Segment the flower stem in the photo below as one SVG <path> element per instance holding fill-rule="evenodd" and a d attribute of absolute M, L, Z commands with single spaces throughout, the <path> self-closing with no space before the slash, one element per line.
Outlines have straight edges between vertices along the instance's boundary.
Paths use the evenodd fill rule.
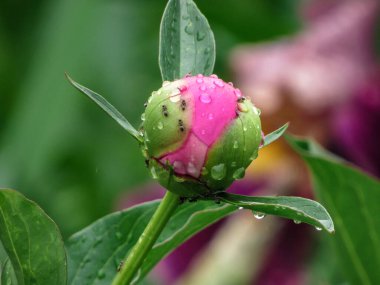
<path fill-rule="evenodd" d="M 112 285 L 129 285 L 133 280 L 137 272 L 162 231 L 176 209 L 180 202 L 179 196 L 177 194 L 167 191 L 159 206 L 142 234 L 137 242 L 130 252 L 125 262 L 113 280 Z"/>

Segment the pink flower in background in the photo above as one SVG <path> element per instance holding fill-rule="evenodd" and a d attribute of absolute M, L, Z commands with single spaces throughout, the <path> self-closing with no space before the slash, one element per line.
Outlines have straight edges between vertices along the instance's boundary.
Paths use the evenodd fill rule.
<path fill-rule="evenodd" d="M 291 101 L 299 107 L 312 113 L 318 113 L 344 101 L 351 96 L 353 92 L 368 75 L 373 68 L 372 33 L 376 17 L 379 11 L 379 2 L 375 0 L 348 0 L 346 1 L 336 1 L 332 4 L 326 5 L 320 1 L 309 10 L 309 22 L 304 31 L 297 36 L 279 41 L 280 42 L 248 46 L 243 46 L 235 50 L 232 57 L 231 63 L 243 91 L 248 95 L 253 97 L 263 112 L 274 113 L 282 106 L 283 96 L 289 96 Z"/>

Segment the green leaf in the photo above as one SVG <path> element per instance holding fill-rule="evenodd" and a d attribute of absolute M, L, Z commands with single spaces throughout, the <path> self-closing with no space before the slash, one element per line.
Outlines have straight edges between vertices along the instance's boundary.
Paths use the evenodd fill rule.
<path fill-rule="evenodd" d="M 260 216 L 264 214 L 274 215 L 294 220 L 296 222 L 303 222 L 325 230 L 330 233 L 334 233 L 334 225 L 330 216 L 324 207 L 317 202 L 312 200 L 299 197 L 289 197 L 285 196 L 269 197 L 254 197 L 225 193 L 221 193 L 217 195 L 223 202 L 254 211 L 255 214 Z"/>
<path fill-rule="evenodd" d="M 161 23 L 160 32 L 159 63 L 163 80 L 168 80 L 170 81 L 181 78 L 187 74 L 199 74 L 210 75 L 213 71 L 215 60 L 215 42 L 213 33 L 206 18 L 199 10 L 194 2 L 190 0 L 169 0 L 164 12 Z"/>
<path fill-rule="evenodd" d="M 18 285 L 35 284 L 43 284 L 66 285 L 66 259 L 64 245 L 59 230 L 53 221 L 34 203 L 15 191 L 4 189 L 0 189 L 0 240 L 5 252 L 9 258 L 9 262 L 12 266 Z M 6 263 L 6 273 L 10 270 Z"/>
<path fill-rule="evenodd" d="M 142 138 L 140 134 L 129 122 L 119 111 L 102 96 L 87 88 L 74 81 L 68 74 L 65 74 L 70 83 L 77 89 L 82 93 L 88 96 L 92 100 L 100 107 L 109 115 L 121 126 L 131 135 L 136 139 L 141 142 Z"/>
<path fill-rule="evenodd" d="M 110 284 L 114 276 L 121 261 L 137 241 L 158 205 L 160 201 L 153 201 L 136 206 L 121 212 L 117 212 L 104 217 L 94 223 L 71 237 L 68 241 L 67 249 L 68 253 L 68 261 L 69 285 L 103 285 Z M 194 234 L 238 209 L 234 205 L 218 204 L 212 201 L 201 201 L 194 203 L 185 203 L 179 206 L 148 255 L 137 277 L 139 281 L 165 256 Z"/>
<path fill-rule="evenodd" d="M 287 123 L 283 125 L 283 126 L 267 135 L 264 138 L 264 142 L 262 146 L 260 147 L 264 147 L 270 144 L 281 137 L 285 132 L 287 129 L 289 125 L 289 123 Z"/>
<path fill-rule="evenodd" d="M 380 284 L 380 217 L 379 212 L 380 190 L 380 182 L 374 178 L 347 164 L 335 156 L 331 155 L 317 144 L 309 140 L 302 140 L 287 136 L 287 139 L 291 146 L 300 154 L 307 164 L 311 171 L 315 190 L 318 196 L 331 214 L 336 224 L 336 235 L 332 238 L 334 246 L 336 250 L 339 262 L 350 284 Z"/>

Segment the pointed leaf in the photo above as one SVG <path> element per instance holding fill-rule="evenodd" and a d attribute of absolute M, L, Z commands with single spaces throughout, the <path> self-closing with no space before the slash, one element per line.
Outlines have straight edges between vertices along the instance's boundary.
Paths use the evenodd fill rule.
<path fill-rule="evenodd" d="M 316 193 L 331 214 L 336 224 L 336 233 L 332 239 L 337 254 L 338 260 L 350 284 L 380 284 L 380 217 L 379 212 L 380 190 L 380 181 L 366 174 L 325 150 L 313 141 L 286 136 L 287 140 L 306 162 L 312 174 L 314 189 Z"/>
<path fill-rule="evenodd" d="M 130 134 L 139 141 L 142 141 L 141 135 L 139 133 L 129 122 L 119 111 L 102 96 L 87 88 L 74 81 L 67 73 L 66 76 L 69 81 L 74 87 L 87 96 L 92 100 L 99 106 L 117 122 L 121 126 Z"/>
<path fill-rule="evenodd" d="M 297 222 L 303 222 L 325 230 L 330 233 L 334 233 L 334 225 L 330 216 L 324 207 L 317 202 L 309 199 L 298 197 L 279 196 L 275 197 L 263 197 L 245 196 L 226 193 L 222 193 L 217 196 L 223 202 L 247 209 L 249 209 L 259 214 L 274 215 L 286 218 L 291 219 Z"/>
<path fill-rule="evenodd" d="M 283 125 L 283 126 L 267 135 L 264 138 L 264 142 L 261 148 L 266 146 L 270 144 L 281 137 L 285 132 L 287 129 L 289 125 L 289 123 L 287 123 Z"/>
<path fill-rule="evenodd" d="M 64 245 L 59 230 L 52 220 L 34 203 L 23 196 L 18 192 L 6 189 L 0 189 L 0 240 L 4 251 L 9 258 L 9 262 L 5 264 L 5 272 L 4 278 L 9 279 L 14 273 L 18 285 L 31 284 L 45 284 L 66 285 L 66 259 Z"/>
<path fill-rule="evenodd" d="M 67 252 L 68 250 L 68 257 L 69 285 L 108 285 L 112 280 L 121 261 L 136 242 L 159 204 L 159 201 L 153 201 L 133 207 L 121 212 L 117 212 L 104 217 L 94 223 L 71 237 L 68 241 Z M 201 201 L 194 203 L 185 203 L 180 205 L 148 255 L 137 277 L 139 281 L 164 257 L 181 244 L 193 235 L 208 226 L 233 212 L 238 208 L 225 204 L 217 204 L 212 201 Z"/>
<path fill-rule="evenodd" d="M 206 18 L 199 10 L 194 2 L 190 0 L 169 0 L 164 12 L 161 23 L 160 32 L 159 63 L 163 80 L 168 80 L 170 81 L 181 78 L 187 74 L 196 74 L 200 73 L 206 75 L 210 75 L 213 71 L 215 59 L 215 45 L 214 36 Z"/>

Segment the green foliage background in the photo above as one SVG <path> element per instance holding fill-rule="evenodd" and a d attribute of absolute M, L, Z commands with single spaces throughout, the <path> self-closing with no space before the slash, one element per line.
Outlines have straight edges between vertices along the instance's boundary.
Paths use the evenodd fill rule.
<path fill-rule="evenodd" d="M 54 0 L 16 1 L 6 0 L 0 2 L 0 186 L 17 189 L 39 204 L 57 222 L 65 237 L 114 209 L 119 195 L 127 191 L 137 191 L 149 178 L 135 143 L 127 134 L 94 104 L 79 94 L 69 85 L 64 76 L 65 71 L 69 72 L 75 79 L 107 97 L 136 127 L 139 123 L 144 102 L 151 92 L 160 86 L 161 80 L 158 64 L 158 41 L 159 23 L 166 1 L 140 0 L 113 0 L 109 1 L 89 0 Z M 196 2 L 208 19 L 214 31 L 217 45 L 216 73 L 227 80 L 232 79 L 228 69 L 228 54 L 237 44 L 261 41 L 292 33 L 298 29 L 297 1 L 229 0 L 214 1 L 205 0 Z"/>

